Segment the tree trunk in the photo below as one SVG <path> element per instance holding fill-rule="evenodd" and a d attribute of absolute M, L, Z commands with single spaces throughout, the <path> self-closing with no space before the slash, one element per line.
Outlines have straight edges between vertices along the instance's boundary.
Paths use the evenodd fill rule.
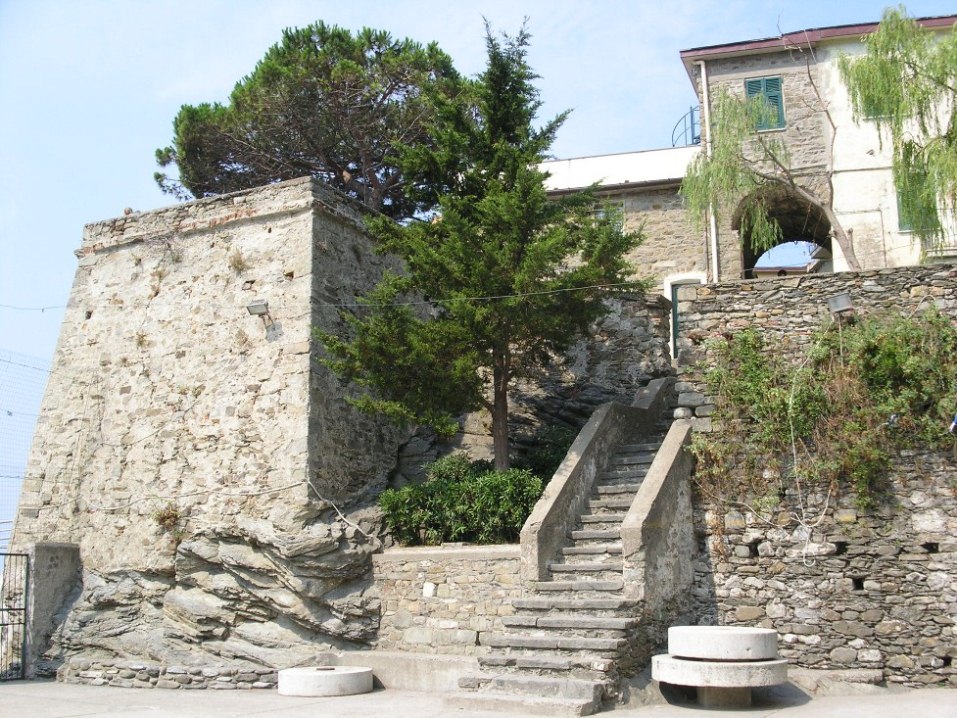
<path fill-rule="evenodd" d="M 852 241 L 848 236 L 834 213 L 830 207 L 825 206 L 825 214 L 830 222 L 835 241 L 841 249 L 850 271 L 860 271 L 862 268 L 856 256 Z"/>
<path fill-rule="evenodd" d="M 829 222 L 833 234 L 834 240 L 840 248 L 850 271 L 861 271 L 861 266 L 856 256 L 852 241 L 848 236 L 829 202 L 822 202 L 812 193 L 792 181 L 789 185 L 804 199 L 821 210 Z"/>
<path fill-rule="evenodd" d="M 499 470 L 506 470 L 510 467 L 508 425 L 508 397 L 507 392 L 509 380 L 509 357 L 507 351 L 501 353 L 497 352 L 493 362 L 493 388 L 492 429 L 494 460 L 494 469 Z"/>

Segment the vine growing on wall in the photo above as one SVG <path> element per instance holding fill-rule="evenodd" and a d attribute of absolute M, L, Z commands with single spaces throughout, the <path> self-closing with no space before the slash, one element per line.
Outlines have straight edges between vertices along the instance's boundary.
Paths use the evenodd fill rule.
<path fill-rule="evenodd" d="M 947 429 L 957 408 L 957 334 L 949 319 L 932 309 L 920 315 L 907 317 L 875 316 L 851 323 L 831 323 L 817 331 L 807 352 L 795 361 L 774 350 L 752 329 L 713 344 L 714 363 L 705 376 L 709 392 L 715 399 L 716 433 L 696 439 L 694 449 L 698 458 L 697 483 L 702 496 L 720 506 L 736 501 L 771 509 L 791 489 L 802 495 L 813 488 L 830 495 L 852 490 L 859 507 L 866 509 L 878 503 L 887 485 L 890 462 L 901 449 L 942 448 L 955 445 Z"/>

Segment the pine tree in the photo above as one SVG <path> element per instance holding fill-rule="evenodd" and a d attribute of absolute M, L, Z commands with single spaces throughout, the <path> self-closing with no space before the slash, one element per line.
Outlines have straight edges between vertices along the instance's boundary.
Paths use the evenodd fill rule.
<path fill-rule="evenodd" d="M 404 259 L 406 273 L 386 276 L 357 313 L 346 316 L 352 328 L 352 339 L 323 335 L 334 370 L 364 389 L 356 403 L 363 408 L 384 412 L 404 422 L 429 424 L 444 433 L 454 431 L 456 415 L 482 407 L 490 410 L 496 469 L 509 467 L 508 394 L 513 379 L 549 362 L 554 353 L 564 350 L 607 309 L 603 301 L 612 287 L 644 288 L 640 282 L 628 282 L 625 253 L 641 240 L 637 234 L 624 232 L 620 215 L 597 211 L 593 190 L 551 200 L 546 193 L 546 174 L 539 169 L 567 112 L 536 130 L 532 125 L 541 103 L 526 56 L 530 37 L 524 27 L 515 37 L 496 36 L 486 27 L 487 67 L 458 98 L 439 97 L 434 145 L 422 145 L 407 152 L 404 165 L 424 200 L 434 200 L 439 208 L 433 217 L 401 224 L 380 217 L 371 227 L 383 249 Z"/>
<path fill-rule="evenodd" d="M 184 105 L 174 120 L 174 144 L 155 151 L 159 166 L 177 165 L 179 180 L 174 180 L 159 172 L 153 176 L 163 190 L 182 199 L 225 193 L 308 175 L 318 177 L 369 207 L 395 217 L 407 217 L 424 208 L 408 199 L 398 161 L 404 147 L 430 142 L 431 106 L 427 94 L 457 91 L 459 78 L 449 57 L 434 44 L 424 47 L 409 39 L 396 40 L 386 32 L 365 28 L 354 35 L 348 30 L 318 22 L 306 27 L 284 30 L 282 41 L 270 48 L 251 74 L 236 84 L 227 105 L 204 103 L 196 106 Z"/>

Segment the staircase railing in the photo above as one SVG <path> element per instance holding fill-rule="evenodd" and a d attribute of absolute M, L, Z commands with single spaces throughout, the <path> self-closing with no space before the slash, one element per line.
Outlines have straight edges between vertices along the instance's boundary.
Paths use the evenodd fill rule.
<path fill-rule="evenodd" d="M 668 606 L 689 593 L 693 580 L 692 557 L 694 553 L 690 483 L 694 462 L 688 447 L 691 442 L 692 424 L 687 420 L 677 420 L 672 425 L 657 453 L 622 523 L 621 530 L 625 595 L 646 602 L 647 607 Z"/>
<path fill-rule="evenodd" d="M 608 457 L 615 446 L 627 440 L 654 433 L 661 417 L 670 400 L 675 380 L 671 377 L 654 380 L 641 390 L 632 406 L 613 403 L 603 405 L 596 410 L 574 442 L 523 527 L 521 534 L 521 561 L 523 582 L 545 581 L 548 576 L 548 565 L 559 552 L 575 522 L 586 506 L 596 477 L 605 467 Z"/>

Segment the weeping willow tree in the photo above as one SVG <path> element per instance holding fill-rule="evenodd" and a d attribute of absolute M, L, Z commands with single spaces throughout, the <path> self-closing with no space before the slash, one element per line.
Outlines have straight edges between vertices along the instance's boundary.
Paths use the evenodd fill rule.
<path fill-rule="evenodd" d="M 770 213 L 770 203 L 784 191 L 818 209 L 829 222 L 834 238 L 851 270 L 861 269 L 853 245 L 833 209 L 832 202 L 831 167 L 824 171 L 827 187 L 823 194 L 815 187 L 821 175 L 809 175 L 795 170 L 782 133 L 758 132 L 757 127 L 777 127 L 781 108 L 767 103 L 757 96 L 748 101 L 722 88 L 712 98 L 710 137 L 710 152 L 701 152 L 690 165 L 682 183 L 681 192 L 694 220 L 702 225 L 709 211 L 719 215 L 736 206 L 740 217 L 740 234 L 758 254 L 784 242 L 781 226 Z M 819 109 L 831 124 L 832 144 L 836 129 L 824 103 L 820 100 Z"/>
<path fill-rule="evenodd" d="M 863 39 L 867 54 L 857 57 L 843 56 L 839 62 L 840 73 L 850 93 L 855 122 L 865 118 L 873 121 L 881 131 L 882 141 L 889 133 L 893 154 L 893 173 L 902 215 L 911 218 L 915 233 L 923 240 L 936 244 L 944 237 L 939 211 L 953 214 L 957 207 L 957 33 L 953 25 L 946 33 L 934 32 L 906 14 L 902 6 L 886 11 L 876 31 Z"/>

